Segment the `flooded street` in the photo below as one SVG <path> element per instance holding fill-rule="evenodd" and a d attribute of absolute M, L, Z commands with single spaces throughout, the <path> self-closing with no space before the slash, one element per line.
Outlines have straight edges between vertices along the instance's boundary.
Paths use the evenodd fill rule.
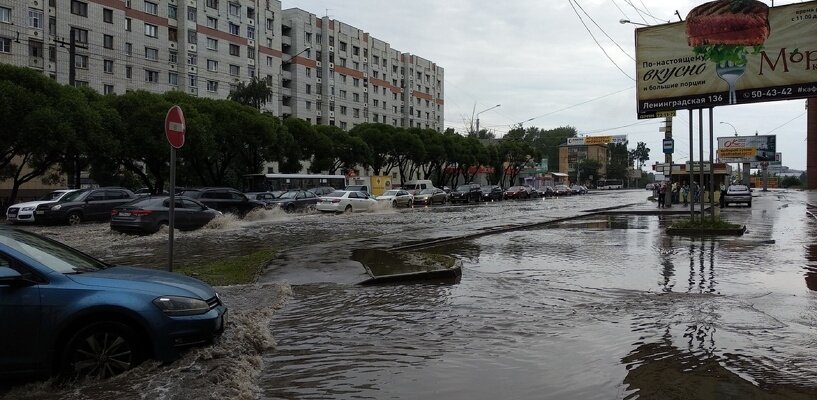
<path fill-rule="evenodd" d="M 753 208 L 729 207 L 720 214 L 727 220 L 747 225 L 745 236 L 698 239 L 666 236 L 664 229 L 677 215 L 642 215 L 631 211 L 655 211 L 646 191 L 614 191 L 570 198 L 394 210 L 389 208 L 353 215 L 291 214 L 268 211 L 242 221 L 226 218 L 202 230 L 177 234 L 177 260 L 182 263 L 241 254 L 268 247 L 279 252 L 257 286 L 221 288 L 228 296 L 227 304 L 236 317 L 217 346 L 191 352 L 168 367 L 150 363 L 108 383 L 58 387 L 43 382 L 13 389 L 3 398 L 214 398 L 313 399 L 341 398 L 550 399 L 719 399 L 724 398 L 791 399 L 817 398 L 817 364 L 811 359 L 817 338 L 817 221 L 807 213 L 805 192 L 755 192 Z M 103 223 L 73 227 L 29 228 L 66 242 L 107 261 L 164 267 L 165 234 L 137 237 L 114 234 Z M 393 251 L 421 252 L 424 260 L 450 255 L 462 265 L 462 276 L 458 284 L 355 286 L 368 276 L 361 262 L 386 257 Z M 629 205 L 606 214 L 587 211 Z"/>

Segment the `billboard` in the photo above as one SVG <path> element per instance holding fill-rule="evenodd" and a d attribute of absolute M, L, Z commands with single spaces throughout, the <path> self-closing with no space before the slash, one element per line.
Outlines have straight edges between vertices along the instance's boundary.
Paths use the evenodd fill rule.
<path fill-rule="evenodd" d="M 747 163 L 761 161 L 771 161 L 775 160 L 776 150 L 776 135 L 757 135 L 755 136 L 744 136 L 718 137 L 718 148 L 717 152 L 719 162 L 724 163 Z"/>
<path fill-rule="evenodd" d="M 626 135 L 607 135 L 603 136 L 590 136 L 567 138 L 567 145 L 586 145 L 609 144 L 617 144 L 624 143 L 628 140 Z"/>
<path fill-rule="evenodd" d="M 691 11 L 685 21 L 636 29 L 637 111 L 640 118 L 653 118 L 668 110 L 709 108 L 715 106 L 817 97 L 817 12 L 817 1 L 813 1 L 770 8 L 757 0 L 720 0 L 702 4 Z M 733 27 L 725 32 L 722 27 Z"/>

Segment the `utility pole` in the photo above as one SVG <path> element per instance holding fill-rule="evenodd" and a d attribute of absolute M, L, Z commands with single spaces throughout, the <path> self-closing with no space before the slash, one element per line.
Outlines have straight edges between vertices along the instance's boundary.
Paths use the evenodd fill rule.
<path fill-rule="evenodd" d="M 76 49 L 79 48 L 88 50 L 87 46 L 76 45 L 76 34 L 74 29 L 72 28 L 70 32 L 70 36 L 67 44 L 64 39 L 55 39 L 55 43 L 59 44 L 63 46 L 68 44 L 69 56 L 69 86 L 76 86 L 76 67 L 75 63 L 76 59 Z M 73 154 L 75 155 L 67 157 L 73 160 L 74 188 L 79 190 L 81 187 L 81 179 L 80 156 L 79 154 Z"/>
<path fill-rule="evenodd" d="M 665 163 L 668 167 L 669 170 L 670 190 L 667 190 L 664 201 L 665 207 L 672 207 L 672 179 L 673 159 L 672 154 L 674 150 L 674 143 L 672 150 L 668 152 L 665 149 Z M 665 137 L 664 141 L 672 142 L 672 117 L 668 116 L 669 117 L 665 117 L 665 124 L 664 129 Z"/>

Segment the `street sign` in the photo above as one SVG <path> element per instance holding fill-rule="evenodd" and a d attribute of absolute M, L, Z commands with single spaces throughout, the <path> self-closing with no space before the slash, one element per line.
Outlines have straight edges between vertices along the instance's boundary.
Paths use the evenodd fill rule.
<path fill-rule="evenodd" d="M 674 153 L 674 139 L 668 138 L 663 140 L 663 153 L 666 154 L 670 154 Z"/>
<path fill-rule="evenodd" d="M 182 110 L 179 106 L 175 105 L 169 109 L 166 117 L 164 126 L 167 139 L 172 147 L 178 149 L 184 145 L 185 139 L 185 132 L 186 128 L 184 116 Z"/>

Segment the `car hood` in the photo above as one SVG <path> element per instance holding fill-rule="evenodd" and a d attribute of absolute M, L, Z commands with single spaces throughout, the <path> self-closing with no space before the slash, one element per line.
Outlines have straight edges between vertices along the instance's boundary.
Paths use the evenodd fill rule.
<path fill-rule="evenodd" d="M 33 201 L 21 203 L 18 203 L 11 206 L 10 207 L 22 208 L 27 207 L 35 207 L 41 204 L 50 203 L 54 202 L 52 201 L 54 200 L 51 200 L 47 201 Z"/>
<path fill-rule="evenodd" d="M 396 198 L 396 196 L 390 195 L 382 195 L 376 197 L 376 200 L 391 200 Z"/>
<path fill-rule="evenodd" d="M 212 298 L 215 294 L 214 288 L 196 279 L 179 274 L 158 270 L 133 267 L 122 267 L 118 266 L 94 272 L 71 275 L 66 275 L 77 283 L 83 285 L 122 289 L 153 293 L 159 296 L 166 296 L 170 295 L 199 298 L 205 300 Z"/>

